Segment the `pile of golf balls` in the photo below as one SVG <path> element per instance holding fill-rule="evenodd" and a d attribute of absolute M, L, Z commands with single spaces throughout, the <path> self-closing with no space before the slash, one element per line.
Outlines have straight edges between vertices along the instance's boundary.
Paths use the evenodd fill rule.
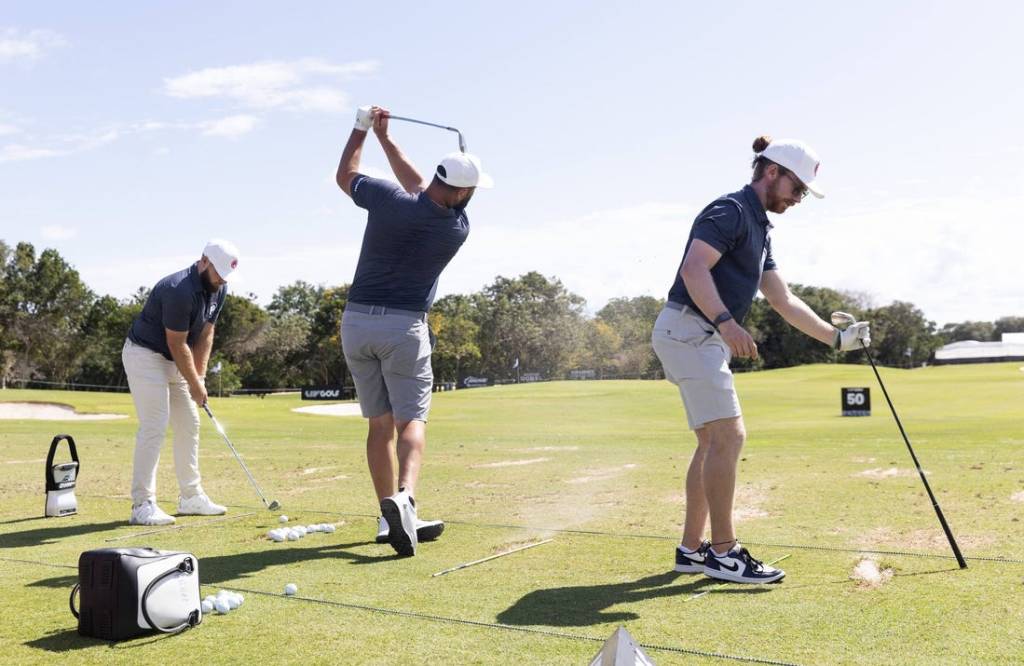
<path fill-rule="evenodd" d="M 284 527 L 271 530 L 267 533 L 267 537 L 271 540 L 279 543 L 285 541 L 296 541 L 311 533 L 319 532 L 328 533 L 334 533 L 336 529 L 334 524 L 313 524 L 308 526 L 297 525 L 293 527 Z"/>
<path fill-rule="evenodd" d="M 203 614 L 207 614 L 212 613 L 215 609 L 218 614 L 225 614 L 240 607 L 244 601 L 244 597 L 239 593 L 225 590 L 221 590 L 215 595 L 209 595 L 205 597 L 201 604 L 201 609 Z"/>

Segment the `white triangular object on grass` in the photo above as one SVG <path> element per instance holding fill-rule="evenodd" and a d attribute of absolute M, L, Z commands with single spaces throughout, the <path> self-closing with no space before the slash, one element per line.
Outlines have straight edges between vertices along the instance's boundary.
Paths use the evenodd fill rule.
<path fill-rule="evenodd" d="M 590 666 L 654 666 L 654 662 L 650 658 L 636 642 L 625 628 L 620 626 L 603 645 L 590 663 Z"/>

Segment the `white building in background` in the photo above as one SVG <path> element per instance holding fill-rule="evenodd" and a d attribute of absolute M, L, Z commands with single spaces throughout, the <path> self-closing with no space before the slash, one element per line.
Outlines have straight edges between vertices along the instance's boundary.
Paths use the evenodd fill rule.
<path fill-rule="evenodd" d="M 935 351 L 935 364 L 972 363 L 998 362 L 1009 361 L 1024 361 L 1024 331 L 1013 333 L 1003 333 L 999 342 L 962 341 L 950 343 Z"/>

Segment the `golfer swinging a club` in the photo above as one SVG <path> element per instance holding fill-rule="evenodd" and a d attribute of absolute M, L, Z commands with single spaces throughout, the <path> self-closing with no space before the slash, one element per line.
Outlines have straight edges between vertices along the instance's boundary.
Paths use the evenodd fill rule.
<path fill-rule="evenodd" d="M 803 141 L 755 139 L 752 182 L 741 190 L 713 201 L 695 219 L 665 307 L 654 325 L 651 344 L 662 363 L 667 379 L 678 386 L 690 428 L 696 432 L 697 447 L 689 466 L 686 481 L 686 511 L 683 535 L 675 554 L 675 572 L 702 573 L 713 578 L 740 583 L 769 583 L 783 579 L 785 572 L 759 562 L 737 541 L 732 516 L 738 457 L 747 434 L 728 361 L 733 357 L 757 359 L 756 342 L 742 325 L 758 289 L 785 321 L 812 338 L 846 352 L 870 343 L 868 322 L 855 323 L 842 332 L 820 318 L 809 306 L 791 292 L 773 260 L 769 235 L 772 226 L 765 212 L 780 214 L 801 202 L 809 192 L 822 199 L 824 195 L 815 182 L 819 164 L 818 156 Z M 710 515 L 711 541 L 703 538 Z"/>
<path fill-rule="evenodd" d="M 388 134 L 389 111 L 378 106 L 358 109 L 355 126 L 342 153 L 336 179 L 340 188 L 369 213 L 360 254 L 343 316 L 341 334 L 344 357 L 353 378 L 363 417 L 368 418 L 367 461 L 382 515 L 378 525 L 377 542 L 388 542 L 402 556 L 414 556 L 418 542 L 436 539 L 444 529 L 443 521 L 419 521 L 414 497 L 426 442 L 425 434 L 433 381 L 427 314 L 433 302 L 441 272 L 458 251 L 470 231 L 466 207 L 477 187 L 490 187 L 492 183 L 475 156 L 459 152 L 443 157 L 428 185 Z M 369 177 L 358 172 L 363 144 L 372 126 L 399 184 Z M 398 473 L 393 459 L 397 452 Z"/>

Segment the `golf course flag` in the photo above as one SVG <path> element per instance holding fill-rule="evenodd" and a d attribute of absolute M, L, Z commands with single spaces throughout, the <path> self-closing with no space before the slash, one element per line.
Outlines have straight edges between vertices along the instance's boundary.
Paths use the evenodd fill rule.
<path fill-rule="evenodd" d="M 590 663 L 590 666 L 654 666 L 654 663 L 624 627 L 620 626 L 603 645 Z"/>

